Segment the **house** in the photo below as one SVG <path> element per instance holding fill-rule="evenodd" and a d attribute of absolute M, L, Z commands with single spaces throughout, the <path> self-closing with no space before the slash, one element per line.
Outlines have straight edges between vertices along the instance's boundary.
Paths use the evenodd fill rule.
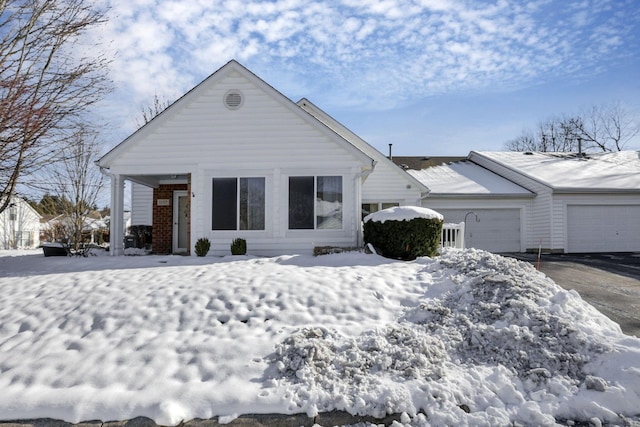
<path fill-rule="evenodd" d="M 45 215 L 41 218 L 40 237 L 41 241 L 46 242 L 55 242 L 62 239 L 69 240 L 73 232 L 74 225 L 72 220 L 68 214 L 58 214 L 56 215 Z M 92 211 L 84 218 L 82 228 L 82 238 L 85 243 L 102 243 L 105 233 L 108 233 L 109 227 L 109 215 L 103 218 L 100 213 L 96 211 Z M 129 212 L 124 212 L 124 222 L 125 226 L 130 225 Z"/>
<path fill-rule="evenodd" d="M 152 225 L 153 252 L 158 253 L 191 253 L 198 238 L 210 238 L 213 254 L 228 254 L 231 241 L 236 238 L 246 239 L 249 252 L 258 255 L 272 255 L 288 253 L 311 253 L 315 246 L 358 246 L 362 244 L 361 218 L 363 206 L 367 212 L 395 205 L 419 205 L 429 189 L 307 100 L 293 102 L 233 59 L 95 162 L 111 180 L 111 229 L 122 230 L 125 180 L 132 183 L 132 225 Z M 111 232 L 111 255 L 123 254 L 123 236 Z"/>
<path fill-rule="evenodd" d="M 12 196 L 7 209 L 0 213 L 0 234 L 1 244 L 3 249 L 22 249 L 37 248 L 40 244 L 40 215 L 30 204 L 20 197 Z"/>
<path fill-rule="evenodd" d="M 640 153 L 636 151 L 614 152 L 590 154 L 565 153 L 471 152 L 469 156 L 470 161 L 489 169 L 535 193 L 526 232 L 526 249 L 534 249 L 540 246 L 554 252 L 578 253 L 583 252 L 627 252 L 640 251 Z"/>
<path fill-rule="evenodd" d="M 632 151 L 590 154 L 566 153 L 478 152 L 472 151 L 464 161 L 424 169 L 407 171 L 432 190 L 428 198 L 423 200 L 423 205 L 441 212 L 448 223 L 466 220 L 466 245 L 490 250 L 495 252 L 536 251 L 540 249 L 550 252 L 565 253 L 606 252 L 640 252 L 640 153 Z"/>
<path fill-rule="evenodd" d="M 428 198 L 423 200 L 422 205 L 443 214 L 446 223 L 456 223 L 465 222 L 465 246 L 496 252 L 521 252 L 526 250 L 526 234 L 527 220 L 535 194 L 524 187 L 520 186 L 497 174 L 470 161 L 466 160 L 417 170 L 406 169 L 416 179 L 428 184 L 431 191 Z"/>

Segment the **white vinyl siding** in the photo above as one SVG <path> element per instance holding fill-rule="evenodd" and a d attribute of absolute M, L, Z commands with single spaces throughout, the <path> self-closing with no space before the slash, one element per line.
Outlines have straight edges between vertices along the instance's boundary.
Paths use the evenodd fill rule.
<path fill-rule="evenodd" d="M 372 174 L 368 176 L 363 184 L 362 191 L 362 197 L 363 201 L 376 201 L 385 200 L 396 202 L 402 205 L 409 205 L 420 206 L 421 193 L 418 188 L 408 182 L 407 178 L 402 176 L 405 172 L 401 170 L 394 164 L 379 162 Z"/>
<path fill-rule="evenodd" d="M 196 88 L 194 95 L 198 96 L 174 109 L 170 108 L 161 116 L 164 120 L 158 123 L 150 123 L 140 131 L 142 139 L 130 147 L 126 156 L 122 156 L 113 167 L 117 172 L 125 167 L 130 171 L 132 166 L 137 173 L 167 173 L 167 160 L 173 160 L 177 168 L 193 169 L 193 166 L 206 164 L 207 168 L 227 170 L 240 165 L 244 169 L 260 169 L 278 167 L 300 167 L 300 160 L 320 166 L 329 165 L 333 168 L 348 167 L 354 165 L 354 157 L 317 128 L 310 126 L 308 122 L 238 73 L 233 71 L 214 85 Z M 233 111 L 226 108 L 223 103 L 224 94 L 232 88 L 240 90 L 244 96 L 244 102 L 241 108 Z"/>
<path fill-rule="evenodd" d="M 10 202 L 10 206 L 2 212 L 0 212 L 0 249 L 29 248 L 37 248 L 40 244 L 40 215 L 24 200 L 17 197 L 13 197 Z"/>
<path fill-rule="evenodd" d="M 153 188 L 136 183 L 132 183 L 131 192 L 131 225 L 146 225 L 151 226 L 152 224 Z"/>

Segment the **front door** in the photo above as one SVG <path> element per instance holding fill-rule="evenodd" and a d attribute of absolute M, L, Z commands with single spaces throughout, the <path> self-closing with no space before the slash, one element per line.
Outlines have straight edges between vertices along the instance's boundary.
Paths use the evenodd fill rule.
<path fill-rule="evenodd" d="M 189 211 L 189 200 L 187 191 L 174 191 L 173 196 L 173 236 L 172 253 L 187 253 L 187 248 L 188 244 L 187 239 L 188 219 Z"/>

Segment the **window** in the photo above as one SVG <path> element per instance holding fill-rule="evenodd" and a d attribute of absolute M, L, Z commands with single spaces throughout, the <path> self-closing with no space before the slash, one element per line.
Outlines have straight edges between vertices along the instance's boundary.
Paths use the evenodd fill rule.
<path fill-rule="evenodd" d="M 326 177 L 317 177 L 316 206 L 316 225 L 318 229 L 342 229 L 342 177 L 338 176 L 328 176 Z"/>
<path fill-rule="evenodd" d="M 301 176 L 289 178 L 289 229 L 342 229 L 342 176 Z"/>
<path fill-rule="evenodd" d="M 363 203 L 361 207 L 362 211 L 362 220 L 368 215 L 383 209 L 387 209 L 387 208 L 399 206 L 399 203 L 389 202 L 383 202 L 379 203 Z"/>
<path fill-rule="evenodd" d="M 252 178 L 213 178 L 212 195 L 212 230 L 265 230 L 265 178 Z"/>

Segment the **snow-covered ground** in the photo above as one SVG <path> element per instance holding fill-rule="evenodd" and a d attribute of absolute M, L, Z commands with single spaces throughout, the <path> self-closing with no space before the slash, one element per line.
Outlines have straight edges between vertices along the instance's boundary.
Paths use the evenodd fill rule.
<path fill-rule="evenodd" d="M 160 424 L 176 424 L 183 420 L 219 416 L 228 421 L 244 413 L 316 413 L 337 409 L 359 414 L 406 413 L 401 420 L 413 426 L 448 425 L 552 425 L 569 421 L 624 423 L 624 419 L 640 419 L 640 339 L 623 335 L 618 327 L 573 292 L 565 291 L 526 263 L 474 250 L 448 250 L 440 257 L 404 262 L 358 253 L 309 257 L 305 256 L 257 257 L 99 256 L 85 258 L 43 257 L 41 252 L 0 251 L 0 419 L 48 417 L 74 422 L 96 419 L 119 420 L 146 415 Z"/>

